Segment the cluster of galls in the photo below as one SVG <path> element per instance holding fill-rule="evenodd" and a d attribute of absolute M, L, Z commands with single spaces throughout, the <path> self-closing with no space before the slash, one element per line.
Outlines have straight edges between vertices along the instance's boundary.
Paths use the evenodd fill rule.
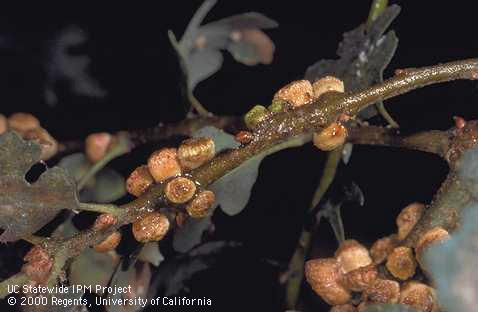
<path fill-rule="evenodd" d="M 0 114 L 0 134 L 2 134 L 8 130 L 12 130 L 18 133 L 23 139 L 37 142 L 41 147 L 41 154 L 40 156 L 41 160 L 47 160 L 56 154 L 58 150 L 58 142 L 50 135 L 48 131 L 41 127 L 39 120 L 31 114 L 18 112 L 11 115 L 7 118 L 4 115 Z"/>
<path fill-rule="evenodd" d="M 141 196 L 152 184 L 159 183 L 164 185 L 164 197 L 174 209 L 177 223 L 179 227 L 187 217 L 200 218 L 207 216 L 215 200 L 215 196 L 213 192 L 203 189 L 192 180 L 188 172 L 211 160 L 215 155 L 215 145 L 212 139 L 203 137 L 187 139 L 177 148 L 163 148 L 152 153 L 149 158 L 147 164 L 137 168 L 131 173 L 126 182 L 126 188 L 129 193 L 137 197 Z M 132 230 L 134 237 L 140 242 L 159 241 L 166 235 L 170 227 L 170 220 L 167 215 L 157 211 L 153 211 L 146 214 L 133 223 Z M 103 252 L 111 250 L 117 246 L 121 238 L 120 232 L 115 232 L 102 242 L 94 247 L 97 251 Z M 111 215 L 104 214 L 99 216 L 94 227 L 99 230 L 116 222 Z"/>
<path fill-rule="evenodd" d="M 415 246 L 414 250 L 401 244 L 421 217 L 425 208 L 423 204 L 413 203 L 404 208 L 396 220 L 398 232 L 390 236 L 382 238 L 376 241 L 369 250 L 358 242 L 354 240 L 346 240 L 340 245 L 333 258 L 312 259 L 306 262 L 305 271 L 306 278 L 311 287 L 324 301 L 333 306 L 331 312 L 363 312 L 367 305 L 387 303 L 392 304 L 397 303 L 410 306 L 419 312 L 439 312 L 439 307 L 434 289 L 423 282 L 424 278 L 416 275 L 417 265 L 422 265 L 422 259 L 423 251 L 432 244 L 441 242 L 449 238 L 448 232 L 440 227 L 434 228 L 423 235 Z M 361 296 L 354 296 L 354 294 L 361 293 Z M 422 266 L 423 273 L 426 273 Z M 415 275 L 416 279 L 412 280 Z"/>
<path fill-rule="evenodd" d="M 126 181 L 126 188 L 129 193 L 138 197 L 142 194 L 154 183 L 164 184 L 164 194 L 170 205 L 176 208 L 175 220 L 179 227 L 187 217 L 201 218 L 207 215 L 215 200 L 214 192 L 202 189 L 189 177 L 188 172 L 211 160 L 215 155 L 214 141 L 209 138 L 193 138 L 184 141 L 178 148 L 163 148 L 151 154 L 146 165 L 142 165 L 134 170 Z M 294 109 L 303 105 L 309 104 L 327 92 L 344 92 L 343 82 L 335 77 L 328 76 L 318 80 L 312 84 L 306 80 L 295 81 L 282 88 L 275 94 L 271 105 L 267 108 L 257 105 L 246 114 L 244 119 L 247 127 L 252 130 L 272 115 Z M 133 223 L 132 231 L 135 238 L 140 242 L 159 241 L 166 235 L 170 227 L 170 219 L 164 214 L 156 210 L 145 215 Z M 347 133 L 346 129 L 341 123 L 345 119 L 341 119 L 319 132 L 314 134 L 314 143 L 319 149 L 329 151 L 341 146 L 345 141 Z M 113 143 L 114 138 L 109 133 L 94 133 L 87 138 L 85 144 L 86 156 L 93 163 L 103 158 Z M 120 232 L 114 232 L 102 242 L 94 246 L 95 250 L 102 252 L 106 252 L 117 247 L 121 239 Z M 113 215 L 104 214 L 99 216 L 94 226 L 96 230 L 106 229 L 110 225 L 115 224 L 116 220 Z M 249 143 L 253 138 L 253 133 L 246 131 L 241 131 L 236 136 L 237 141 L 243 144 Z"/>
<path fill-rule="evenodd" d="M 285 86 L 275 93 L 271 104 L 267 108 L 263 106 L 259 105 L 254 106 L 244 117 L 244 121 L 247 127 L 252 131 L 260 124 L 275 114 L 292 110 L 311 103 L 326 93 L 331 92 L 344 93 L 344 84 L 340 79 L 331 76 L 327 76 L 318 80 L 311 84 L 308 80 L 302 80 L 294 81 Z M 341 123 L 347 120 L 346 116 L 342 116 L 346 118 L 341 118 L 326 128 L 314 134 L 313 141 L 315 146 L 321 150 L 326 151 L 330 151 L 344 144 L 347 136 L 347 130 Z M 236 140 L 244 144 L 249 143 L 253 138 L 251 134 L 242 130 L 236 136 Z"/>

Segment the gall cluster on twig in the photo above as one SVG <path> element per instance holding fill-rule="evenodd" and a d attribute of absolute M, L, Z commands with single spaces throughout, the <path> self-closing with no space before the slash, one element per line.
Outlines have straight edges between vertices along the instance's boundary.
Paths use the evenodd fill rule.
<path fill-rule="evenodd" d="M 215 147 L 213 139 L 201 137 L 188 139 L 182 142 L 178 148 L 163 148 L 152 153 L 148 159 L 147 164 L 138 167 L 131 173 L 126 182 L 126 189 L 131 194 L 138 197 L 154 184 L 162 184 L 165 198 L 173 208 L 174 206 L 177 215 L 176 219 L 179 226 L 184 222 L 184 217 L 202 218 L 206 217 L 215 201 L 215 196 L 213 192 L 203 189 L 194 181 L 188 173 L 214 158 L 215 154 Z M 140 242 L 159 241 L 166 235 L 171 225 L 168 216 L 160 212 L 155 211 L 148 213 L 133 223 L 132 231 L 135 238 Z"/>
<path fill-rule="evenodd" d="M 393 304 L 397 303 L 407 305 L 419 312 L 436 312 L 440 311 L 435 292 L 432 286 L 426 284 L 426 271 L 421 267 L 423 251 L 432 244 L 439 243 L 449 238 L 448 231 L 438 227 L 431 229 L 422 236 L 415 245 L 413 249 L 402 244 L 403 240 L 407 237 L 424 213 L 425 205 L 417 203 L 412 203 L 403 209 L 396 219 L 398 229 L 397 233 L 377 240 L 369 250 L 358 242 L 354 240 L 347 240 L 341 243 L 333 258 L 320 258 L 307 261 L 305 267 L 305 277 L 312 289 L 325 301 L 332 306 L 331 312 L 363 312 L 369 304 Z M 420 265 L 425 276 L 415 273 Z M 353 296 L 353 293 L 361 293 L 361 297 Z"/>
<path fill-rule="evenodd" d="M 344 93 L 344 83 L 340 79 L 330 76 L 326 76 L 316 81 L 312 84 L 307 80 L 300 80 L 291 82 L 276 92 L 270 106 L 266 107 L 259 105 L 254 106 L 244 117 L 245 124 L 250 130 L 254 130 L 259 124 L 275 114 L 295 109 L 304 105 L 310 104 L 315 100 L 327 93 L 333 92 Z M 331 124 L 327 127 L 315 133 L 313 137 L 313 142 L 316 147 L 324 151 L 330 151 L 335 149 L 344 144 L 347 136 L 347 129 L 341 124 L 347 118 L 343 118 Z M 242 144 L 246 144 L 252 140 L 251 135 L 246 136 L 247 132 L 242 131 L 236 135 L 236 140 Z"/>

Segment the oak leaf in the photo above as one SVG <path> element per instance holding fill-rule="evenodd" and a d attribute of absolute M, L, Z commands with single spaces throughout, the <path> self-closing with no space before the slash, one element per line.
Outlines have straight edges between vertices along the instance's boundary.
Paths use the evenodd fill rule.
<path fill-rule="evenodd" d="M 40 161 L 41 146 L 31 141 L 24 141 L 14 132 L 8 132 L 0 136 L 0 228 L 5 229 L 0 238 L 0 242 L 11 242 L 31 235 L 52 220 L 61 209 L 79 209 L 75 183 L 65 170 L 59 167 L 48 168 L 34 183 L 30 183 L 24 178 L 33 165 Z"/>

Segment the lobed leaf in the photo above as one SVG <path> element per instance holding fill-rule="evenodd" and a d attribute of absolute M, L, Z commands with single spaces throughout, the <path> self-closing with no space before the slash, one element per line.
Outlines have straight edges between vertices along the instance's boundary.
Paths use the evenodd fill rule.
<path fill-rule="evenodd" d="M 0 198 L 0 228 L 5 229 L 0 238 L 0 242 L 9 242 L 24 238 L 34 233 L 54 218 L 60 210 L 65 209 L 73 210 L 78 209 L 78 202 L 75 182 L 63 168 L 55 167 L 47 170 L 32 184 L 26 181 L 25 176 L 32 166 L 40 161 L 41 150 L 39 145 L 30 141 L 24 141 L 14 132 L 8 132 L 0 136 L 0 190 L 3 194 Z"/>
<path fill-rule="evenodd" d="M 198 83 L 206 79 L 218 71 L 222 64 L 223 60 L 220 50 L 228 50 L 238 62 L 248 65 L 255 65 L 259 63 L 268 64 L 272 62 L 275 47 L 272 41 L 261 29 L 268 29 L 278 27 L 277 22 L 259 13 L 252 12 L 236 15 L 213 22 L 201 26 L 202 21 L 215 4 L 215 0 L 205 0 L 191 20 L 181 40 L 177 41 L 170 31 L 170 40 L 178 55 L 183 76 L 186 82 L 188 94 L 192 92 Z"/>
<path fill-rule="evenodd" d="M 326 75 L 333 75 L 343 80 L 347 91 L 354 92 L 365 89 L 371 85 L 379 83 L 383 81 L 383 72 L 390 62 L 396 50 L 398 44 L 398 40 L 393 30 L 384 35 L 386 30 L 400 12 L 400 7 L 397 5 L 392 5 L 385 9 L 383 13 L 373 21 L 368 29 L 365 23 L 344 34 L 343 40 L 339 45 L 337 52 L 339 59 L 335 60 L 322 60 L 309 67 L 306 71 L 305 78 L 312 82 Z M 374 106 L 369 106 L 372 108 L 364 110 L 360 113 L 360 117 L 367 118 L 374 116 L 377 112 Z"/>

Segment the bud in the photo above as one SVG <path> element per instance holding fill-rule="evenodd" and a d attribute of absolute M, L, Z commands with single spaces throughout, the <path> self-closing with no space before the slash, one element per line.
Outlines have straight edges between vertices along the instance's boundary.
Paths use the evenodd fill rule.
<path fill-rule="evenodd" d="M 398 229 L 398 240 L 401 241 L 405 239 L 424 213 L 425 209 L 425 205 L 418 203 L 412 203 L 405 207 L 400 213 L 397 217 L 396 222 Z"/>
<path fill-rule="evenodd" d="M 245 131 L 241 131 L 236 134 L 235 139 L 238 142 L 244 145 L 248 144 L 249 143 L 253 140 L 254 136 L 251 132 Z"/>
<path fill-rule="evenodd" d="M 40 283 L 44 282 L 48 279 L 50 271 L 53 265 L 53 260 L 42 246 L 33 246 L 30 250 L 24 257 L 24 261 L 26 261 L 22 268 L 22 272 L 26 274 L 28 278 L 36 282 Z"/>
<path fill-rule="evenodd" d="M 247 127 L 247 128 L 252 129 L 256 128 L 257 125 L 266 119 L 269 113 L 265 107 L 260 105 L 256 105 L 244 115 L 244 122 Z"/>
<path fill-rule="evenodd" d="M 461 129 L 465 127 L 466 123 L 466 120 L 463 118 L 459 116 L 453 116 L 453 118 L 455 122 L 455 126 L 457 129 Z"/>
<path fill-rule="evenodd" d="M 204 138 L 195 138 L 186 140 L 182 142 L 177 151 L 178 157 L 180 164 L 184 169 L 189 170 L 195 169 L 205 163 L 214 158 L 215 154 L 215 146 L 214 141 L 210 138 Z"/>
<path fill-rule="evenodd" d="M 272 103 L 269 105 L 267 109 L 274 114 L 286 111 L 290 106 L 290 104 L 286 101 L 279 98 L 272 100 Z"/>
<path fill-rule="evenodd" d="M 349 272 L 357 269 L 371 264 L 372 260 L 367 249 L 362 245 L 355 240 L 345 240 L 339 247 L 335 253 L 335 256 L 341 268 L 341 271 L 345 274 Z"/>
<path fill-rule="evenodd" d="M 410 306 L 418 312 L 438 312 L 439 308 L 436 296 L 434 289 L 424 284 L 412 281 L 405 284 L 402 288 L 400 294 L 399 303 Z"/>
<path fill-rule="evenodd" d="M 191 180 L 187 178 L 183 177 L 177 177 L 167 183 L 164 191 L 167 199 L 171 202 L 177 204 L 181 204 L 186 202 L 190 200 L 194 195 L 196 191 L 196 187 L 195 183 Z"/>
<path fill-rule="evenodd" d="M 8 122 L 6 118 L 3 114 L 0 114 L 0 135 L 4 133 L 8 130 Z"/>
<path fill-rule="evenodd" d="M 416 268 L 416 262 L 411 248 L 402 246 L 394 249 L 387 259 L 386 266 L 389 272 L 395 277 L 401 280 L 406 280 L 410 278 L 415 274 Z"/>
<path fill-rule="evenodd" d="M 148 187 L 154 183 L 153 177 L 145 164 L 136 168 L 130 175 L 126 181 L 126 188 L 127 192 L 137 197 L 144 193 Z"/>
<path fill-rule="evenodd" d="M 377 278 L 378 274 L 376 267 L 373 265 L 369 265 L 354 270 L 349 272 L 345 276 L 343 285 L 348 289 L 352 291 L 359 292 L 363 291 L 372 285 Z"/>
<path fill-rule="evenodd" d="M 280 90 L 276 92 L 273 98 L 273 101 L 280 100 L 286 101 L 296 108 L 301 106 L 312 102 L 314 92 L 311 83 L 307 80 L 297 80 L 299 81 L 294 81 L 281 88 Z"/>
<path fill-rule="evenodd" d="M 323 94 L 327 92 L 338 92 L 343 93 L 344 91 L 344 82 L 339 79 L 335 77 L 331 76 L 326 76 L 316 81 L 312 84 L 314 96 L 316 98 L 320 97 Z"/>
<path fill-rule="evenodd" d="M 115 249 L 119 244 L 121 240 L 121 234 L 119 231 L 115 231 L 100 243 L 96 245 L 93 246 L 93 249 L 98 252 L 104 253 Z"/>
<path fill-rule="evenodd" d="M 100 133 L 95 133 L 91 134 L 86 138 L 85 143 L 85 153 L 90 162 L 95 163 L 103 158 L 106 154 L 109 148 L 113 138 L 111 134 L 104 132 Z"/>
<path fill-rule="evenodd" d="M 346 304 L 351 298 L 350 292 L 341 285 L 341 283 L 343 276 L 340 269 L 339 263 L 333 258 L 326 258 L 324 259 L 316 259 L 307 261 L 305 265 L 305 276 L 307 281 L 315 292 L 326 302 L 331 305 L 337 305 Z"/>
<path fill-rule="evenodd" d="M 215 196 L 213 192 L 207 190 L 200 193 L 186 206 L 186 210 L 191 217 L 196 218 L 201 218 L 207 215 L 215 200 Z"/>
<path fill-rule="evenodd" d="M 137 241 L 144 243 L 152 241 L 158 241 L 164 238 L 167 233 L 169 229 L 170 225 L 169 219 L 164 215 L 158 212 L 151 212 L 133 223 L 132 230 L 134 236 Z"/>
<path fill-rule="evenodd" d="M 98 216 L 95 221 L 93 225 L 92 229 L 96 231 L 100 231 L 104 230 L 117 223 L 117 217 L 112 214 L 107 213 L 103 213 Z"/>
<path fill-rule="evenodd" d="M 398 282 L 391 280 L 377 279 L 372 285 L 363 292 L 362 296 L 365 302 L 370 303 L 397 303 L 399 299 L 400 293 L 400 287 Z"/>
<path fill-rule="evenodd" d="M 385 261 L 388 256 L 398 244 L 397 237 L 396 235 L 390 235 L 392 236 L 385 237 L 378 240 L 373 244 L 370 250 L 370 253 L 375 264 L 380 264 Z"/>
<path fill-rule="evenodd" d="M 20 113 L 15 113 L 11 115 L 8 119 L 8 125 L 11 129 L 16 131 L 22 134 L 30 130 L 40 127 L 40 123 L 38 119 L 34 116 L 31 114 L 18 112 Z"/>
<path fill-rule="evenodd" d="M 334 122 L 327 127 L 318 132 L 314 133 L 313 138 L 313 142 L 315 146 L 319 149 L 323 151 L 331 151 L 341 146 L 345 143 L 347 136 L 347 130 L 342 124 Z"/>
<path fill-rule="evenodd" d="M 415 247 L 416 258 L 422 266 L 421 259 L 424 250 L 433 244 L 436 244 L 444 241 L 450 238 L 449 233 L 444 229 L 440 227 L 435 227 L 424 234 L 420 238 L 417 243 Z"/>
<path fill-rule="evenodd" d="M 175 217 L 175 219 L 177 226 L 181 228 L 187 220 L 188 216 L 187 214 L 182 212 L 178 212 Z"/>
<path fill-rule="evenodd" d="M 41 127 L 39 127 L 28 131 L 24 133 L 24 139 L 34 141 L 39 144 L 41 148 L 41 152 L 40 159 L 43 160 L 47 160 L 55 155 L 58 151 L 58 144 L 56 140 L 48 133 L 48 131 Z"/>
<path fill-rule="evenodd" d="M 158 150 L 151 154 L 148 160 L 148 167 L 149 171 L 153 177 L 156 182 L 162 182 L 170 178 L 181 174 L 181 168 L 179 162 L 177 158 L 177 150 L 174 148 L 165 148 Z"/>

